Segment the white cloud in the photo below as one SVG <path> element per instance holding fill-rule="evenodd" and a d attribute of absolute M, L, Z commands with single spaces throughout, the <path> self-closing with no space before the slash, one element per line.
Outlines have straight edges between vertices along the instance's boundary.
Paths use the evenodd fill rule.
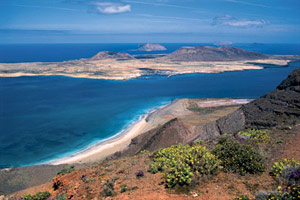
<path fill-rule="evenodd" d="M 241 19 L 235 18 L 229 15 L 225 15 L 223 16 L 219 16 L 214 18 L 213 21 L 213 25 L 223 25 L 235 27 L 249 27 L 253 26 L 256 27 L 260 27 L 264 25 L 268 24 L 268 22 L 264 20 L 257 20 Z"/>
<path fill-rule="evenodd" d="M 197 9 L 193 7 L 181 6 L 169 4 L 159 3 L 151 2 L 147 2 L 132 0 L 124 0 L 124 2 L 137 4 L 148 5 L 156 6 L 171 7 L 176 8 L 191 9 Z M 168 2 L 166 1 L 158 1 L 161 2 Z"/>
<path fill-rule="evenodd" d="M 94 6 L 92 10 L 93 12 L 105 14 L 115 14 L 129 12 L 131 11 L 131 6 L 128 4 L 117 3 L 111 2 L 97 2 L 93 3 L 93 7 Z"/>
<path fill-rule="evenodd" d="M 234 3 L 243 4 L 247 5 L 260 7 L 267 8 L 271 8 L 271 6 L 266 5 L 262 4 L 252 3 L 244 1 L 232 0 L 225 0 L 225 1 Z"/>

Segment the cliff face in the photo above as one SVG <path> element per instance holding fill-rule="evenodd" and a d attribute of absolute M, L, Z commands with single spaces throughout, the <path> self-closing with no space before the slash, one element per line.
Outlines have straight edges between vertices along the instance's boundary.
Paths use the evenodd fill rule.
<path fill-rule="evenodd" d="M 184 145 L 189 143 L 198 139 L 203 140 L 208 140 L 216 138 L 225 133 L 234 132 L 238 131 L 242 129 L 244 125 L 244 117 L 242 112 L 239 110 L 232 113 L 225 117 L 218 120 L 207 123 L 203 125 L 193 126 L 180 120 L 176 118 L 169 121 L 163 125 L 146 132 L 132 139 L 131 143 L 124 151 L 116 153 L 108 159 L 113 159 L 124 156 L 131 156 L 136 154 L 143 150 L 147 150 L 151 152 L 180 143 Z"/>
<path fill-rule="evenodd" d="M 266 128 L 275 126 L 280 125 L 286 125 L 293 124 L 300 120 L 300 69 L 295 69 L 277 88 L 277 89 L 248 104 L 241 108 L 245 116 L 245 128 Z"/>
<path fill-rule="evenodd" d="M 172 53 L 166 56 L 165 57 L 165 58 L 178 61 L 232 61 L 247 60 L 264 59 L 268 58 L 268 56 L 257 52 L 249 51 L 234 47 L 221 47 L 217 48 L 208 46 L 199 46 L 195 47 L 183 47 Z"/>

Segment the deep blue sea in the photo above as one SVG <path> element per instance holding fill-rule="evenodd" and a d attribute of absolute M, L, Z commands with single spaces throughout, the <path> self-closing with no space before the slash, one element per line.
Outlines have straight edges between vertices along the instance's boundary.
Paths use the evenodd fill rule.
<path fill-rule="evenodd" d="M 274 89 L 294 69 L 300 67 L 300 63 L 291 63 L 288 67 L 276 68 L 269 68 L 261 70 L 250 70 L 239 72 L 228 72 L 216 74 L 199 74 L 179 75 L 168 78 L 164 76 L 153 76 L 121 81 L 102 80 L 51 76 L 4 78 L 0 78 L 0 168 L 19 166 L 23 166 L 40 163 L 71 154 L 83 149 L 94 143 L 114 135 L 127 127 L 152 108 L 168 103 L 177 98 L 188 97 L 195 97 L 200 98 L 209 97 L 256 98 Z M 99 45 L 84 44 L 29 45 L 0 45 L 0 62 L 59 61 L 91 56 L 97 52 L 103 50 L 126 51 L 136 48 L 137 44 L 125 44 Z M 249 45 L 244 49 L 255 50 L 270 54 L 300 54 L 299 46 L 269 45 L 256 44 Z M 179 44 L 169 44 L 168 49 L 172 46 L 175 50 Z M 186 46 L 189 44 L 182 44 L 179 46 Z"/>
<path fill-rule="evenodd" d="M 131 51 L 138 48 L 139 44 L 0 44 L 0 63 L 34 62 L 50 62 L 71 60 L 74 59 L 87 58 L 91 57 L 100 51 L 107 51 L 126 52 L 132 55 L 145 54 L 163 54 L 170 53 L 178 49 L 183 46 L 214 46 L 213 44 L 207 43 L 187 43 L 183 44 L 179 43 L 160 43 L 168 49 L 165 51 L 161 51 L 147 52 Z M 300 55 L 300 44 L 266 44 L 254 43 L 252 44 L 237 44 L 231 45 L 248 50 L 255 51 L 267 54 L 286 55 Z"/>

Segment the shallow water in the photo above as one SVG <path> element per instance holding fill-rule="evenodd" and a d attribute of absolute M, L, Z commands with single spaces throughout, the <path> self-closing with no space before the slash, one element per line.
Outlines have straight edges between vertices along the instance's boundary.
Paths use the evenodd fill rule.
<path fill-rule="evenodd" d="M 279 68 L 270 68 L 262 70 L 251 70 L 239 72 L 228 72 L 216 74 L 192 74 L 175 76 L 168 78 L 164 76 L 157 76 L 143 77 L 126 81 L 117 81 L 75 78 L 56 76 L 23 77 L 13 78 L 0 78 L 0 167 L 23 166 L 46 161 L 73 153 L 86 147 L 92 143 L 109 137 L 119 132 L 143 114 L 153 107 L 168 103 L 177 98 L 188 97 L 195 97 L 199 98 L 208 97 L 254 98 L 258 97 L 272 90 L 294 69 L 300 67 L 300 63 L 292 63 L 289 67 Z"/>

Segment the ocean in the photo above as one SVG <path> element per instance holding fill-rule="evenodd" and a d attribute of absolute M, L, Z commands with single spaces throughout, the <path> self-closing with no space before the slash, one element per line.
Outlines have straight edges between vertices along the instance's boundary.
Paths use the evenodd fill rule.
<path fill-rule="evenodd" d="M 131 51 L 137 49 L 139 44 L 128 44 L 123 44 L 0 44 L 0 63 L 7 63 L 30 62 L 53 62 L 70 60 L 74 59 L 87 58 L 91 57 L 96 54 L 100 51 L 105 51 L 126 52 L 132 55 L 147 54 L 163 54 L 170 53 L 178 49 L 183 46 L 214 46 L 213 44 L 207 43 L 187 43 L 183 44 L 179 43 L 161 43 L 168 49 L 165 51 L 143 52 L 135 51 Z M 233 46 L 245 49 L 246 50 L 255 51 L 267 54 L 282 55 L 300 55 L 300 44 L 266 44 L 255 43 L 251 44 L 235 44 L 231 46 Z"/>
<path fill-rule="evenodd" d="M 287 67 L 275 68 L 268 68 L 261 70 L 251 70 L 236 72 L 227 72 L 215 74 L 191 74 L 168 77 L 164 76 L 154 76 L 142 77 L 125 81 L 100 80 L 94 79 L 74 78 L 59 76 L 45 76 L 6 78 L 0 78 L 0 168 L 23 166 L 42 163 L 75 153 L 95 143 L 112 136 L 127 128 L 144 114 L 155 107 L 166 104 L 177 98 L 257 98 L 274 89 L 292 70 L 300 67 L 300 62 L 292 63 Z M 0 45 L 0 62 L 21 62 L 60 61 L 85 57 L 89 57 L 102 50 L 129 52 L 133 55 L 137 53 L 129 50 L 136 48 L 138 44 L 94 44 L 79 44 L 23 45 Z M 270 54 L 300 54 L 299 46 L 270 45 L 254 44 L 243 48 Z M 177 49 L 179 44 L 169 44 L 168 49 Z M 189 46 L 189 44 L 182 44 L 179 46 Z"/>

